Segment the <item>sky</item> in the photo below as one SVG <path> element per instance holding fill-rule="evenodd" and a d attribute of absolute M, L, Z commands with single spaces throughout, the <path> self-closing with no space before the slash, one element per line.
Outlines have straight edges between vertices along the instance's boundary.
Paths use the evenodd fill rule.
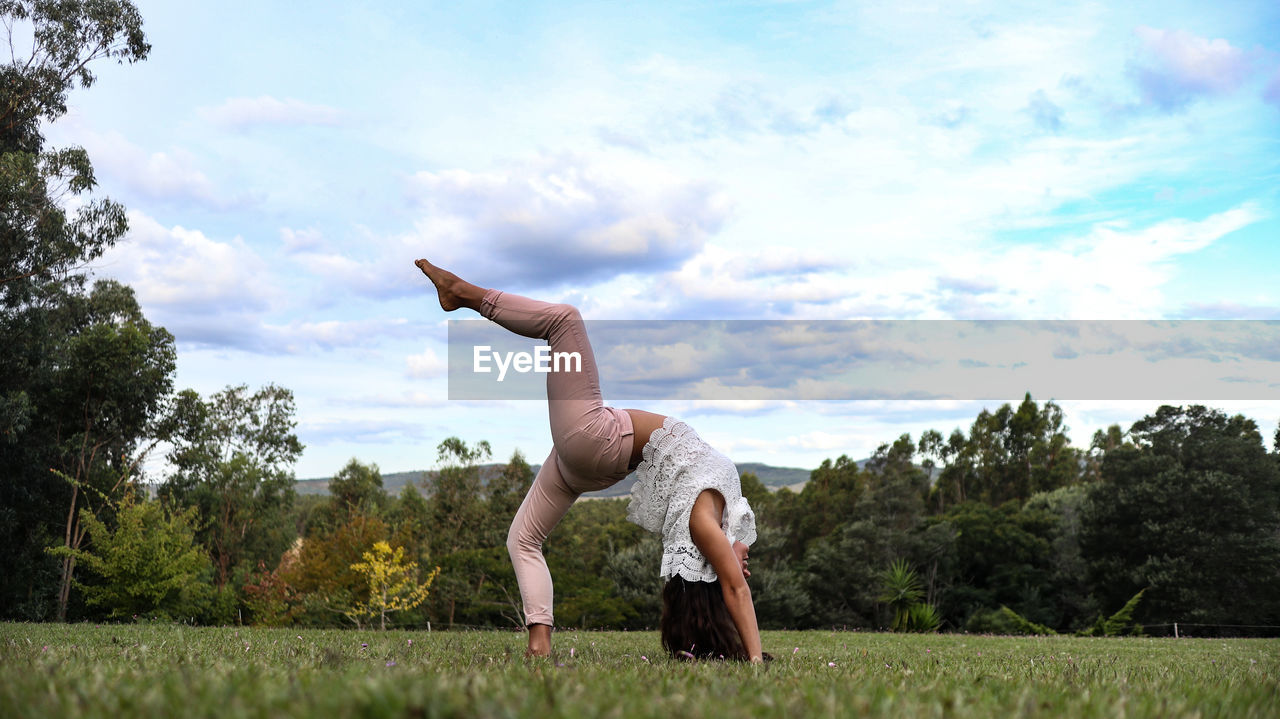
<path fill-rule="evenodd" d="M 130 283 L 149 319 L 174 333 L 179 351 L 176 386 L 210 394 L 230 385 L 275 383 L 293 390 L 304 453 L 295 469 L 299 478 L 331 476 L 353 457 L 391 472 L 433 468 L 442 439 L 487 440 L 501 461 L 517 450 L 539 463 L 552 446 L 543 402 L 448 399 L 447 320 L 433 293 L 411 261 L 423 256 L 482 286 L 577 306 L 588 320 L 1280 320 L 1280 6 L 1273 2 L 473 2 L 142 2 L 138 4 L 153 51 L 138 65 L 97 64 L 97 83 L 70 95 L 70 112 L 47 129 L 53 144 L 87 148 L 103 194 L 129 208 L 130 234 L 92 267 L 96 276 Z M 958 393 L 954 399 L 664 398 L 624 404 L 680 417 L 735 461 L 808 468 L 844 453 L 859 459 L 902 434 L 969 427 L 978 412 L 1002 402 Z M 1093 432 L 1115 422 L 1125 427 L 1162 404 L 1196 401 L 1253 417 L 1269 442 L 1280 418 L 1276 399 L 1177 395 L 1157 399 L 1034 396 L 1063 406 L 1072 443 L 1086 447 Z"/>

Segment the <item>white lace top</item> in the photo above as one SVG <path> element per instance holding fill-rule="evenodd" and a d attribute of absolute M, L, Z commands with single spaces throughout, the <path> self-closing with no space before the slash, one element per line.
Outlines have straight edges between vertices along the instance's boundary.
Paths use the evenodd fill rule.
<path fill-rule="evenodd" d="M 628 509 L 628 519 L 650 531 L 662 534 L 663 551 L 660 576 L 665 579 L 678 575 L 689 581 L 717 581 L 716 571 L 692 541 L 689 525 L 692 507 L 699 494 L 706 489 L 716 489 L 726 501 L 721 525 L 731 544 L 737 540 L 749 545 L 756 539 L 755 517 L 746 499 L 742 497 L 739 475 L 732 461 L 706 444 L 686 423 L 667 416 L 662 427 L 654 431 L 643 448 L 643 460 L 638 467 Z"/>

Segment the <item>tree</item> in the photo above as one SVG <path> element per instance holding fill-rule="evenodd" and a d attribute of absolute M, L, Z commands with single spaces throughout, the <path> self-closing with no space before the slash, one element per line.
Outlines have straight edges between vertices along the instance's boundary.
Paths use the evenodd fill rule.
<path fill-rule="evenodd" d="M 801 563 L 792 559 L 783 552 L 786 542 L 786 530 L 769 524 L 758 523 L 757 543 L 751 547 L 752 562 L 750 583 L 758 622 L 762 628 L 775 629 L 788 629 L 810 625 L 810 598 L 802 582 L 804 576 L 800 568 Z M 648 569 L 651 576 L 653 572 L 651 564 Z M 653 560 L 655 564 L 660 553 Z"/>
<path fill-rule="evenodd" d="M 856 462 L 846 455 L 842 455 L 834 461 L 826 459 L 810 475 L 810 479 L 798 495 L 787 494 L 778 496 L 775 510 L 779 524 L 789 529 L 788 554 L 797 559 L 802 556 L 811 542 L 822 537 L 830 536 L 836 528 L 847 521 L 865 488 L 865 481 Z"/>
<path fill-rule="evenodd" d="M 401 493 L 391 504 L 387 516 L 392 528 L 391 542 L 399 546 L 404 546 L 411 556 L 420 561 L 425 558 L 430 550 L 430 508 L 428 503 L 412 483 L 406 483 L 402 489 Z"/>
<path fill-rule="evenodd" d="M 936 481 L 931 484 L 930 505 L 934 512 L 944 512 L 950 504 L 965 502 L 968 498 L 969 486 L 976 474 L 976 460 L 974 451 L 965 451 L 968 447 L 968 439 L 962 430 L 954 429 L 944 444 L 934 446 L 929 435 L 929 442 L 924 445 L 922 452 L 930 452 L 942 460 L 943 466 Z"/>
<path fill-rule="evenodd" d="M 1101 480 L 1101 470 L 1106 454 L 1126 444 L 1125 434 L 1119 425 L 1112 424 L 1105 430 L 1097 430 L 1094 434 L 1085 461 L 1085 467 L 1083 473 L 1084 480 L 1088 482 Z"/>
<path fill-rule="evenodd" d="M 386 630 L 386 618 L 388 614 L 414 608 L 426 599 L 431 584 L 441 570 L 437 566 L 422 582 L 417 579 L 417 563 L 405 560 L 403 547 L 397 547 L 393 550 L 385 540 L 374 543 L 373 549 L 362 554 L 364 561 L 352 564 L 350 568 L 360 573 L 367 579 L 369 593 L 368 600 L 357 604 L 346 613 L 360 626 L 359 617 L 378 617 L 380 630 Z"/>
<path fill-rule="evenodd" d="M 509 461 L 496 476 L 489 481 L 485 489 L 485 508 L 483 514 L 481 546 L 504 547 L 509 526 L 531 485 L 535 477 L 531 468 L 520 451 L 516 450 Z"/>
<path fill-rule="evenodd" d="M 81 521 L 86 527 L 92 542 L 90 549 L 58 548 L 60 554 L 73 554 L 81 560 L 87 570 L 101 578 L 101 583 L 78 584 L 85 593 L 89 604 L 107 609 L 109 617 L 150 616 L 173 618 L 193 614 L 203 591 L 207 591 L 205 577 L 210 571 L 209 558 L 194 541 L 195 509 L 178 512 L 167 510 L 157 502 L 138 499 L 136 493 L 130 492 L 121 501 L 117 515 L 117 528 L 110 529 L 90 511 L 81 510 Z"/>
<path fill-rule="evenodd" d="M 107 0 L 54 2 L 2 0 L 0 6 L 10 50 L 10 62 L 0 66 L 0 343 L 5 349 L 0 355 L 0 545 L 7 547 L 0 559 L 0 575 L 6 578 L 0 593 L 0 617 L 41 619 L 52 606 L 64 614 L 69 558 L 59 568 L 42 549 L 59 537 L 68 505 L 74 525 L 77 501 L 68 497 L 76 490 L 48 470 L 66 456 L 56 414 L 46 410 L 56 371 L 64 365 L 62 341 L 67 335 L 66 303 L 83 299 L 87 265 L 122 237 L 128 229 L 124 206 L 91 195 L 96 182 L 87 154 L 82 148 L 49 149 L 45 145 L 44 128 L 66 113 L 69 92 L 93 84 L 92 63 L 106 58 L 129 63 L 145 59 L 149 51 L 139 13 L 132 3 Z"/>
<path fill-rule="evenodd" d="M 481 481 L 478 463 L 492 456 L 488 441 L 480 441 L 473 449 L 457 437 L 449 437 L 438 445 L 438 461 L 441 465 L 432 482 L 430 503 L 433 529 L 433 543 L 439 555 L 474 547 L 485 516 L 481 495 Z"/>
<path fill-rule="evenodd" d="M 1091 484 L 1081 519 L 1081 547 L 1101 607 L 1120 606 L 1140 590 L 1147 589 L 1138 612 L 1147 623 L 1180 621 L 1213 624 L 1280 624 L 1280 467 L 1266 449 L 1254 421 L 1197 405 L 1185 407 L 1164 406 L 1135 423 L 1128 432 L 1133 443 L 1106 452 L 1102 467 L 1102 480 Z"/>
<path fill-rule="evenodd" d="M 866 490 L 843 516 L 843 522 L 827 535 L 817 537 L 809 543 L 802 560 L 802 583 L 810 600 L 810 621 L 817 626 L 845 625 L 871 627 L 883 626 L 878 596 L 879 574 L 895 559 L 904 558 L 920 566 L 928 567 L 925 584 L 927 603 L 933 603 L 934 579 L 953 541 L 947 525 L 926 526 L 923 522 L 923 491 L 926 476 L 911 463 L 915 445 L 904 435 L 892 445 L 882 445 L 868 462 L 856 484 Z"/>
<path fill-rule="evenodd" d="M 624 601 L 630 611 L 624 624 L 631 629 L 647 629 L 656 627 L 661 614 L 663 582 L 655 568 L 660 566 L 663 551 L 661 542 L 657 535 L 648 533 L 635 544 L 620 548 L 606 559 L 604 575 L 613 582 L 617 595 Z"/>
<path fill-rule="evenodd" d="M 122 206 L 104 199 L 87 202 L 69 215 L 62 200 L 68 195 L 83 195 L 95 185 L 92 167 L 83 149 L 45 150 L 42 124 L 54 122 L 67 112 L 67 96 L 77 85 L 87 88 L 96 80 L 89 67 L 93 61 L 108 58 L 131 63 L 145 59 L 150 50 L 143 33 L 141 16 L 131 1 L 101 0 L 50 2 L 38 0 L 2 0 L 0 7 L 11 49 L 24 46 L 23 30 L 30 28 L 30 53 L 26 58 L 14 56 L 0 70 L 0 205 L 6 210 L 0 213 L 0 298 L 8 310 L 39 301 L 42 295 L 82 264 L 97 257 L 123 235 L 127 227 Z M 15 44 L 15 28 L 20 36 Z"/>
<path fill-rule="evenodd" d="M 978 612 L 1008 605 L 1036 621 L 1051 623 L 1059 619 L 1043 590 L 1049 586 L 1051 553 L 1049 539 L 1055 526 L 1055 517 L 1043 511 L 1023 512 L 1016 501 L 1009 501 L 996 508 L 973 500 L 954 506 L 934 521 L 947 524 L 955 533 L 954 563 L 951 569 L 953 584 L 941 593 L 940 606 L 945 617 L 959 625 Z"/>
<path fill-rule="evenodd" d="M 922 433 L 916 449 L 922 458 L 921 464 L 927 476 L 928 483 L 932 487 L 934 480 L 934 473 L 937 468 L 936 459 L 941 460 L 945 463 L 948 457 L 947 446 L 940 432 L 930 429 Z"/>
<path fill-rule="evenodd" d="M 1079 634 L 1083 636 L 1098 636 L 1139 635 L 1143 634 L 1143 627 L 1133 623 L 1133 615 L 1146 589 L 1142 589 L 1136 594 L 1119 610 L 1109 617 L 1105 617 L 1101 614 L 1098 615 L 1093 625 Z"/>
<path fill-rule="evenodd" d="M 387 525 L 379 518 L 356 515 L 330 533 L 299 539 L 296 552 L 292 550 L 285 555 L 277 571 L 280 578 L 291 588 L 298 603 L 297 614 L 305 622 L 317 624 L 329 624 L 351 606 L 367 600 L 368 584 L 363 576 L 351 567 L 360 561 L 364 551 L 378 542 L 388 540 L 389 532 Z"/>
<path fill-rule="evenodd" d="M 176 356 L 173 337 L 164 328 L 155 328 L 146 321 L 130 289 L 111 280 L 97 283 L 89 297 L 72 297 L 59 311 L 67 331 L 54 350 L 61 360 L 51 376 L 52 384 L 40 392 L 46 399 L 39 414 L 56 430 L 57 450 L 55 472 L 69 483 L 71 490 L 62 546 L 73 551 L 81 546 L 85 530 L 79 521 L 79 506 L 87 506 L 93 514 L 107 507 L 127 488 L 135 468 L 150 450 L 137 448 L 143 434 L 156 434 L 153 425 L 171 388 Z M 77 555 L 71 551 L 63 554 L 57 620 L 65 620 Z"/>
<path fill-rule="evenodd" d="M 267 568 L 264 562 L 260 560 L 256 571 L 243 587 L 244 601 L 254 624 L 270 626 L 282 626 L 291 622 L 294 617 L 295 592 L 284 578 L 280 566 L 273 570 Z"/>
<path fill-rule="evenodd" d="M 388 504 L 388 498 L 383 487 L 383 479 L 376 464 L 365 464 L 353 458 L 329 480 L 329 496 L 313 514 L 310 524 L 312 532 L 327 533 L 356 516 L 381 516 Z"/>
<path fill-rule="evenodd" d="M 1096 600 L 1089 585 L 1087 564 L 1082 555 L 1080 543 L 1082 507 L 1088 496 L 1088 484 L 1079 484 L 1036 494 L 1023 505 L 1022 512 L 1029 519 L 1023 525 L 1030 528 L 1049 528 L 1045 537 L 1049 543 L 1046 567 L 1050 573 L 1041 596 L 1049 601 L 1053 612 L 1045 615 L 1046 621 L 1064 630 L 1077 630 L 1097 612 Z"/>
<path fill-rule="evenodd" d="M 330 481 L 329 486 L 330 494 L 336 504 L 344 508 L 347 515 L 360 514 L 379 514 L 387 500 L 380 471 L 376 464 L 366 465 L 353 458 Z"/>
<path fill-rule="evenodd" d="M 901 531 L 913 528 L 920 522 L 924 508 L 924 500 L 929 490 L 927 475 L 913 463 L 915 448 L 909 435 L 903 434 L 892 444 L 881 444 L 867 462 L 864 471 L 864 482 L 868 490 L 863 511 L 892 523 L 895 529 Z"/>
<path fill-rule="evenodd" d="M 439 446 L 441 467 L 431 482 L 433 493 L 429 503 L 435 561 L 444 568 L 427 612 L 439 621 L 477 625 L 523 626 L 518 587 L 506 545 L 507 530 L 534 478 L 534 473 L 520 452 L 515 452 L 508 463 L 484 482 L 477 463 L 490 455 L 489 444 L 483 440 L 471 448 L 456 437 L 447 439 Z"/>
<path fill-rule="evenodd" d="M 747 471 L 740 474 L 740 484 L 742 495 L 748 502 L 758 521 L 762 514 L 767 516 L 772 513 L 773 497 L 755 472 Z"/>
<path fill-rule="evenodd" d="M 1079 480 L 1081 453 L 1070 445 L 1061 408 L 1051 401 L 1040 408 L 1028 393 L 1017 408 L 1005 403 L 994 412 L 983 410 L 976 419 L 967 438 L 957 430 L 952 435 L 945 448 L 937 444 L 932 436 L 926 446 L 950 461 L 940 474 L 933 492 L 932 504 L 938 509 L 969 499 L 976 499 L 995 506 L 1012 499 L 1024 501 L 1033 494 L 1072 484 Z"/>
<path fill-rule="evenodd" d="M 575 503 L 544 544 L 550 571 L 555 580 L 557 625 L 585 628 L 619 626 L 636 614 L 618 594 L 617 585 L 606 573 L 609 561 L 621 547 L 635 546 L 647 534 L 640 526 L 626 519 L 626 500 L 597 499 Z"/>
<path fill-rule="evenodd" d="M 488 546 L 461 550 L 437 557 L 436 562 L 442 569 L 441 576 L 433 591 L 433 603 L 425 608 L 426 614 L 450 625 L 524 627 L 519 590 L 511 560 L 505 546 Z M 557 581 L 557 587 L 564 589 L 563 582 Z"/>
<path fill-rule="evenodd" d="M 161 488 L 161 496 L 178 506 L 198 506 L 203 525 L 199 538 L 210 551 L 216 570 L 217 587 L 227 586 L 237 568 L 249 571 L 260 558 L 273 566 L 294 538 L 287 514 L 295 495 L 292 465 L 304 449 L 293 430 L 295 426 L 293 395 L 289 390 L 270 384 L 251 395 L 245 385 L 230 387 L 204 401 L 190 389 L 179 394 L 174 418 L 173 449 L 167 456 L 175 471 Z"/>

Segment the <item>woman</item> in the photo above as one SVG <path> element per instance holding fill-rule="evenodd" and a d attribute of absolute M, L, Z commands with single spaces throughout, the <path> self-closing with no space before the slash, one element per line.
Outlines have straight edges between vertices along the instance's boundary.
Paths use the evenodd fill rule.
<path fill-rule="evenodd" d="M 580 371 L 555 371 L 547 374 L 548 404 L 553 447 L 512 522 L 507 542 L 521 594 L 529 635 L 528 656 L 549 656 L 553 622 L 551 577 L 541 550 L 544 540 L 581 493 L 607 488 L 636 470 L 638 477 L 628 511 L 629 519 L 663 536 L 664 613 L 661 626 L 664 647 L 676 657 L 710 656 L 760 662 L 764 658 L 747 576 L 747 550 L 755 537 L 754 516 L 742 495 L 736 468 L 728 459 L 705 444 L 687 425 L 673 418 L 640 410 L 625 410 L 604 406 L 591 346 L 580 313 L 571 305 L 546 303 L 470 284 L 420 258 L 414 264 L 432 281 L 444 311 L 467 307 L 518 335 L 547 340 L 553 356 L 576 352 L 581 358 Z"/>

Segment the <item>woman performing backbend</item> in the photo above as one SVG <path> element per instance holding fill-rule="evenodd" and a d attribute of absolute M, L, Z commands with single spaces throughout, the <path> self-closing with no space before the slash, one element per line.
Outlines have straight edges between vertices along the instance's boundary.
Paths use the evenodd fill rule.
<path fill-rule="evenodd" d="M 580 371 L 554 371 L 547 374 L 548 403 L 553 447 L 512 522 L 507 542 L 521 594 L 528 633 L 528 655 L 545 656 L 551 653 L 553 584 L 542 550 L 542 543 L 581 493 L 607 488 L 636 470 L 638 477 L 628 509 L 629 519 L 662 536 L 663 615 L 660 623 L 663 646 L 676 658 L 708 657 L 760 662 L 764 656 L 748 579 L 747 548 L 756 538 L 754 515 L 743 497 L 736 467 L 728 458 L 708 446 L 690 427 L 677 419 L 641 410 L 605 407 L 593 354 L 580 313 L 571 305 L 547 303 L 471 284 L 421 258 L 414 263 L 433 282 L 444 311 L 467 307 L 516 334 L 548 341 L 552 354 L 577 352 L 581 359 Z"/>

